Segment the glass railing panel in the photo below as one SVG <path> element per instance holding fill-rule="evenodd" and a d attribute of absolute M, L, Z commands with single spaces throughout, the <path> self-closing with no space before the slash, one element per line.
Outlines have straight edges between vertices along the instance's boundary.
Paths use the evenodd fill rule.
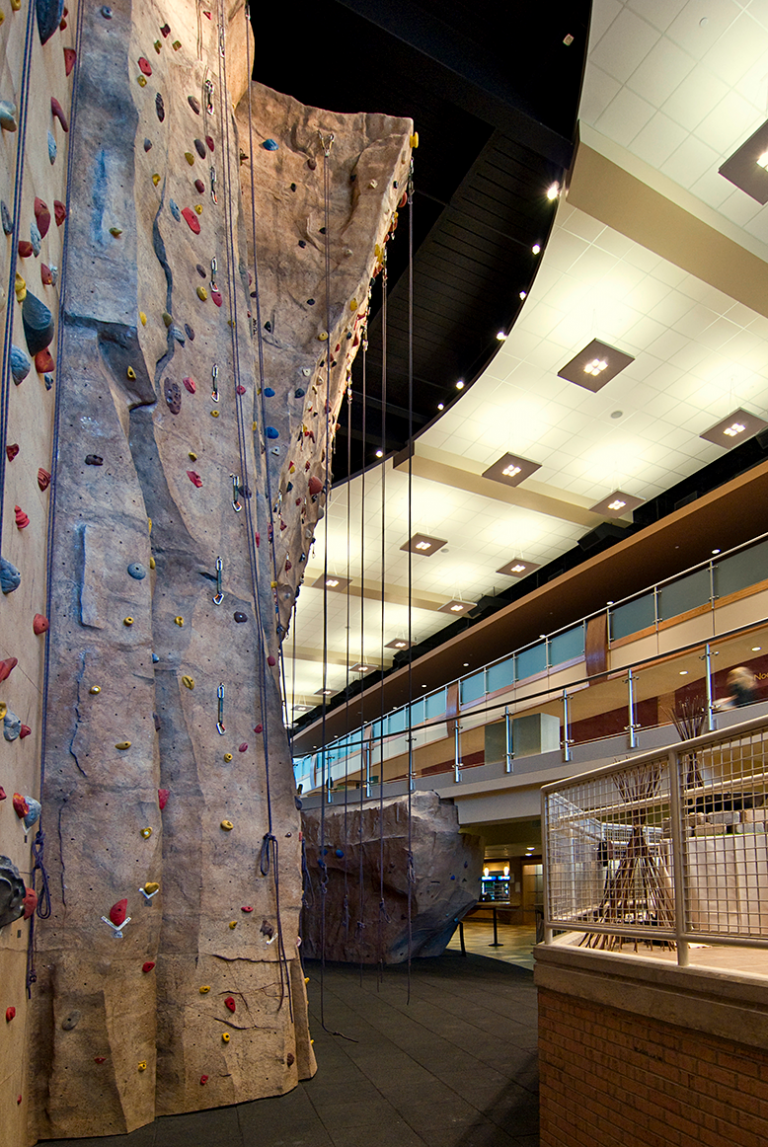
<path fill-rule="evenodd" d="M 727 557 L 715 565 L 715 592 L 721 598 L 762 582 L 768 575 L 768 540 L 752 547 Z"/>
<path fill-rule="evenodd" d="M 407 708 L 403 708 L 395 711 L 390 714 L 388 719 L 387 730 L 388 735 L 396 734 L 401 732 L 406 728 L 409 714 Z"/>
<path fill-rule="evenodd" d="M 561 750 L 562 740 L 562 702 L 557 698 L 550 698 L 541 702 L 510 707 L 512 731 L 511 730 L 512 752 L 515 759 Z"/>
<path fill-rule="evenodd" d="M 574 746 L 621 735 L 625 736 L 629 720 L 626 675 L 618 674 L 613 676 L 594 681 L 586 687 L 578 687 L 568 690 L 569 700 L 569 739 Z"/>
<path fill-rule="evenodd" d="M 634 671 L 635 723 L 639 730 L 678 723 L 688 736 L 695 736 L 707 730 L 707 699 L 705 645 L 701 645 L 686 652 L 671 656 Z M 672 728 L 669 739 L 674 743 L 679 734 Z"/>
<path fill-rule="evenodd" d="M 713 677 L 713 700 L 719 709 L 746 708 L 751 702 L 768 700 L 768 626 L 763 626 L 748 633 L 721 640 L 711 641 Z M 745 669 L 752 679 L 742 673 L 733 671 Z M 744 712 L 744 719 L 748 717 L 750 713 Z"/>
<path fill-rule="evenodd" d="M 556 635 L 549 640 L 549 666 L 553 667 L 568 661 L 583 657 L 585 649 L 585 632 L 583 622 L 579 625 Z"/>
<path fill-rule="evenodd" d="M 446 710 L 447 699 L 447 690 L 443 689 L 429 695 L 425 698 L 426 720 L 432 720 L 438 718 L 444 714 Z"/>
<path fill-rule="evenodd" d="M 481 699 L 485 694 L 485 672 L 481 671 L 473 675 L 462 679 L 460 683 L 460 688 L 461 704 L 465 705 Z"/>
<path fill-rule="evenodd" d="M 487 688 L 489 693 L 502 689 L 509 688 L 514 684 L 515 678 L 515 663 L 514 655 L 502 661 L 490 666 L 487 670 Z"/>
<path fill-rule="evenodd" d="M 663 585 L 659 591 L 659 620 L 667 620 L 710 602 L 710 569 L 706 567 L 695 571 L 676 581 Z"/>
<path fill-rule="evenodd" d="M 547 646 L 545 641 L 524 650 L 516 655 L 516 680 L 521 681 L 528 677 L 544 672 L 547 668 Z"/>
<path fill-rule="evenodd" d="M 619 606 L 611 610 L 610 617 L 610 637 L 612 641 L 616 641 L 647 629 L 655 624 L 655 594 L 651 592 Z"/>

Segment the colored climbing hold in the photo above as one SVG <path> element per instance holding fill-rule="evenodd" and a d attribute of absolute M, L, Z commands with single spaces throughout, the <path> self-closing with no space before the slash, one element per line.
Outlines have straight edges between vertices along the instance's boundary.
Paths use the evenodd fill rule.
<path fill-rule="evenodd" d="M 35 257 L 40 255 L 42 240 L 41 234 L 36 222 L 32 222 L 30 226 L 30 238 L 32 246 L 32 250 Z"/>
<path fill-rule="evenodd" d="M 165 112 L 164 103 L 162 95 L 158 92 L 156 96 L 155 104 L 156 106 L 156 113 L 159 121 L 163 123 L 165 116 Z"/>
<path fill-rule="evenodd" d="M 224 755 L 224 759 L 225 763 L 229 763 L 232 761 L 233 757 L 231 753 L 227 753 Z"/>
<path fill-rule="evenodd" d="M 139 316 L 142 326 L 146 326 L 147 322 L 147 318 L 146 314 L 142 311 L 139 312 Z"/>
<path fill-rule="evenodd" d="M 170 198 L 169 203 L 169 209 L 173 217 L 177 222 L 180 221 L 181 215 L 180 209 L 174 200 Z"/>
<path fill-rule="evenodd" d="M 128 574 L 134 579 L 139 580 L 143 580 L 146 576 L 146 569 L 141 563 L 135 562 L 128 565 L 127 570 Z"/>
<path fill-rule="evenodd" d="M 34 889 L 27 886 L 24 897 L 24 920 L 29 919 L 33 914 L 37 906 L 38 900 L 38 896 Z"/>
<path fill-rule="evenodd" d="M 212 288 L 211 291 L 211 297 L 216 306 L 221 307 L 222 305 L 222 295 L 218 289 Z"/>
<path fill-rule="evenodd" d="M 11 1022 L 15 1018 L 16 1014 L 16 1007 L 10 1006 L 6 1009 L 5 1018 L 7 1023 Z"/>
<path fill-rule="evenodd" d="M 201 301 L 206 301 L 208 296 L 206 289 L 201 285 L 197 285 L 196 292 Z"/>
<path fill-rule="evenodd" d="M 202 1075 L 200 1078 L 200 1084 L 203 1085 L 207 1083 L 209 1078 L 208 1075 Z"/>
<path fill-rule="evenodd" d="M 24 826 L 28 831 L 38 820 L 41 813 L 41 806 L 39 801 L 32 797 L 27 795 L 26 799 L 28 806 L 28 810 L 23 819 Z M 32 731 L 22 724 L 20 734 L 22 739 Z M 24 729 L 28 730 L 25 735 Z"/>
<path fill-rule="evenodd" d="M 13 229 L 13 225 L 9 210 L 4 201 L 0 201 L 0 218 L 2 222 L 2 228 L 5 235 L 7 236 L 11 234 Z"/>
<path fill-rule="evenodd" d="M 193 233 L 198 234 L 200 233 L 200 224 L 194 212 L 189 207 L 185 207 L 181 213 L 188 224 Z"/>
<path fill-rule="evenodd" d="M 170 27 L 167 23 L 160 28 L 161 32 L 164 38 L 166 38 L 170 35 L 171 31 Z"/>
<path fill-rule="evenodd" d="M 253 907 L 251 906 L 241 906 L 241 911 L 247 914 L 252 913 L 253 911 Z"/>
<path fill-rule="evenodd" d="M 27 814 L 29 810 L 29 807 L 25 798 L 19 793 L 14 793 L 12 801 L 13 807 L 19 819 L 23 819 Z"/>
<path fill-rule="evenodd" d="M 142 966 L 142 971 L 145 975 L 155 968 L 155 962 L 151 961 L 146 961 Z"/>
<path fill-rule="evenodd" d="M 0 661 L 0 682 L 6 680 L 11 674 L 13 670 L 18 664 L 18 659 L 14 657 L 10 657 Z"/>
<path fill-rule="evenodd" d="M 194 145 L 196 150 L 201 158 L 206 158 L 206 150 L 204 142 L 197 138 L 194 141 Z"/>
<path fill-rule="evenodd" d="M 268 425 L 265 429 L 266 438 L 271 439 L 275 439 L 279 437 L 279 431 L 275 428 Z"/>
<path fill-rule="evenodd" d="M 29 519 L 25 512 L 17 505 L 14 507 L 15 513 L 15 523 L 18 529 L 25 529 L 29 524 Z"/>
<path fill-rule="evenodd" d="M 93 685 L 89 687 L 89 694 L 94 695 L 98 695 L 101 691 L 101 687 L 97 685 Z"/>
<path fill-rule="evenodd" d="M 277 664 L 275 656 L 269 655 L 267 658 L 267 663 L 270 667 L 274 667 Z"/>
<path fill-rule="evenodd" d="M 184 329 L 187 337 L 190 341 L 194 341 L 195 337 L 195 333 L 193 328 L 187 323 L 184 324 Z"/>
<path fill-rule="evenodd" d="M 34 201 L 34 214 L 41 237 L 44 238 L 47 233 L 50 226 L 51 218 L 50 212 L 46 204 L 37 196 Z"/>
<path fill-rule="evenodd" d="M 212 137 L 209 134 L 205 139 L 206 144 L 210 152 L 214 152 L 215 148 L 215 143 Z"/>
<path fill-rule="evenodd" d="M 127 617 L 125 617 L 123 622 L 124 626 L 129 627 L 134 624 L 134 619 L 131 615 Z"/>
<path fill-rule="evenodd" d="M 152 69 L 150 64 L 148 60 L 144 57 L 140 57 L 138 61 L 138 65 L 142 73 L 146 76 L 152 76 Z"/>
<path fill-rule="evenodd" d="M 205 186 L 202 180 L 198 178 L 194 181 L 194 185 L 199 194 L 204 194 L 205 190 Z"/>
<path fill-rule="evenodd" d="M 279 145 L 274 140 L 270 138 L 265 140 L 261 145 L 264 150 L 271 151 L 275 151 L 279 149 Z"/>
<path fill-rule="evenodd" d="M 160 54 L 162 47 L 161 41 L 155 40 L 153 45 L 157 54 Z"/>
<path fill-rule="evenodd" d="M 308 484 L 308 490 L 311 496 L 316 496 L 322 491 L 323 487 L 322 483 L 318 477 L 314 475 L 310 477 Z"/>
<path fill-rule="evenodd" d="M 266 387 L 263 392 L 266 397 L 274 397 L 275 393 L 274 389 L 270 387 Z"/>
<path fill-rule="evenodd" d="M 120 927 L 125 921 L 127 914 L 127 899 L 125 898 L 113 904 L 108 913 L 110 921 L 117 927 Z"/>
<path fill-rule="evenodd" d="M 49 130 L 47 136 L 47 144 L 49 160 L 52 166 L 55 162 L 57 155 L 57 146 L 55 138 Z"/>
<path fill-rule="evenodd" d="M 27 290 L 25 281 L 23 277 L 16 271 L 15 278 L 14 288 L 17 300 L 20 304 L 26 299 Z"/>
<path fill-rule="evenodd" d="M 229 1032 L 223 1032 L 222 1035 L 222 1040 L 225 1044 L 229 1042 L 231 1037 Z"/>
<path fill-rule="evenodd" d="M 140 1061 L 137 1066 L 139 1072 L 143 1072 L 147 1070 L 147 1061 Z"/>
<path fill-rule="evenodd" d="M 21 578 L 20 571 L 8 560 L 0 556 L 0 590 L 6 595 L 16 590 L 20 584 Z"/>
<path fill-rule="evenodd" d="M 219 411 L 217 410 L 211 410 L 211 416 L 217 418 L 219 417 Z"/>
<path fill-rule="evenodd" d="M 51 111 L 54 118 L 58 120 L 64 132 L 69 132 L 69 126 L 67 118 L 58 100 L 54 96 L 51 99 Z"/>
<path fill-rule="evenodd" d="M 169 409 L 173 415 L 178 415 L 180 411 L 182 398 L 181 389 L 178 384 L 167 378 L 164 384 L 165 399 Z"/>
<path fill-rule="evenodd" d="M 16 117 L 17 113 L 16 105 L 10 101 L 0 101 L 0 127 L 10 132 L 15 132 L 18 126 Z"/>
<path fill-rule="evenodd" d="M 54 323 L 52 311 L 41 301 L 27 290 L 22 306 L 22 323 L 29 353 L 33 356 L 46 349 L 52 341 L 54 336 Z"/>
<path fill-rule="evenodd" d="M 203 483 L 202 479 L 198 473 L 192 470 L 188 470 L 187 475 L 192 483 L 197 488 L 201 488 Z"/>
<path fill-rule="evenodd" d="M 159 807 L 162 812 L 167 802 L 168 798 L 170 794 L 170 790 L 166 789 L 158 789 L 158 801 Z"/>
<path fill-rule="evenodd" d="M 211 985 L 204 985 L 199 988 L 200 995 L 201 994 L 206 994 L 211 991 L 210 986 Z"/>
<path fill-rule="evenodd" d="M 63 48 L 65 64 L 65 73 L 67 77 L 70 75 L 74 67 L 76 60 L 76 52 L 73 48 Z"/>
<path fill-rule="evenodd" d="M 248 748 L 248 744 L 244 742 L 240 744 L 239 748 L 239 752 L 242 753 L 246 752 Z"/>
<path fill-rule="evenodd" d="M 41 467 L 38 471 L 37 477 L 38 485 L 41 491 L 45 491 L 50 484 L 51 478 L 51 474 Z"/>
<path fill-rule="evenodd" d="M 180 50 L 181 46 L 182 46 L 180 41 L 176 40 L 175 39 L 172 43 L 172 48 L 176 51 Z"/>
<path fill-rule="evenodd" d="M 106 1057 L 102 1057 L 101 1056 L 97 1057 L 94 1057 L 94 1062 L 97 1064 L 102 1064 L 106 1061 Z"/>
<path fill-rule="evenodd" d="M 263 731 L 263 727 L 261 723 L 258 723 L 254 728 L 254 733 L 259 734 Z"/>
<path fill-rule="evenodd" d="M 84 460 L 86 465 L 95 466 L 99 466 L 103 465 L 103 459 L 101 456 L 94 454 L 88 454 Z"/>
<path fill-rule="evenodd" d="M 202 214 L 203 209 L 202 205 L 196 204 L 194 207 L 194 211 L 198 216 Z"/>
<path fill-rule="evenodd" d="M 146 881 L 143 890 L 148 896 L 152 896 L 159 891 L 160 886 L 158 882 Z"/>
<path fill-rule="evenodd" d="M 67 217 L 67 207 L 60 201 L 54 199 L 54 216 L 57 226 L 61 226 L 65 221 Z"/>
<path fill-rule="evenodd" d="M 6 452 L 9 462 L 13 461 L 13 459 L 17 456 L 19 452 L 19 448 L 18 444 L 7 444 L 6 447 Z"/>
<path fill-rule="evenodd" d="M 223 830 L 229 832 L 234 828 L 234 824 L 229 820 L 223 820 L 220 825 Z"/>
<path fill-rule="evenodd" d="M 191 166 L 194 164 L 194 155 L 190 152 L 184 152 L 184 156 L 188 164 Z"/>
<path fill-rule="evenodd" d="M 140 830 L 140 834 L 144 839 L 148 839 L 152 834 L 152 827 L 146 827 Z"/>
<path fill-rule="evenodd" d="M 53 35 L 58 28 L 63 17 L 64 0 L 36 0 L 36 14 L 38 30 L 41 44 L 45 44 Z"/>
<path fill-rule="evenodd" d="M 46 264 L 42 262 L 41 267 L 41 280 L 43 285 L 47 286 L 53 284 L 53 278 L 50 267 Z"/>
<path fill-rule="evenodd" d="M 228 996 L 224 999 L 224 1003 L 228 1010 L 233 1014 L 236 1010 L 236 1002 L 233 996 Z"/>
<path fill-rule="evenodd" d="M 201 106 L 199 102 L 195 96 L 188 96 L 188 101 L 189 105 L 195 113 L 195 114 L 199 115 L 201 111 Z"/>
<path fill-rule="evenodd" d="M 34 615 L 33 624 L 33 631 L 36 636 L 40 636 L 49 630 L 49 622 L 47 618 L 38 613 Z"/>
<path fill-rule="evenodd" d="M 195 685 L 194 679 L 188 675 L 183 675 L 181 679 L 182 682 L 188 690 L 193 690 Z"/>
<path fill-rule="evenodd" d="M 184 620 L 183 616 L 179 615 L 174 618 L 174 623 L 180 628 L 184 626 Z"/>
<path fill-rule="evenodd" d="M 161 177 L 159 173 L 153 173 L 152 180 L 153 184 L 157 187 L 160 181 Z"/>
<path fill-rule="evenodd" d="M 34 357 L 35 367 L 39 374 L 44 374 L 51 372 L 55 369 L 55 363 L 48 349 L 44 349 L 39 351 Z"/>
<path fill-rule="evenodd" d="M 236 623 L 243 623 L 247 621 L 247 615 L 240 611 L 236 611 L 233 616 Z"/>
<path fill-rule="evenodd" d="M 119 750 L 124 751 L 131 747 L 131 741 L 122 741 L 117 743 L 116 743 L 115 747 Z"/>
<path fill-rule="evenodd" d="M 3 718 L 4 726 L 3 734 L 6 741 L 11 742 L 15 741 L 20 736 L 21 728 L 21 720 L 16 714 L 8 709 Z"/>
<path fill-rule="evenodd" d="M 29 258 L 33 253 L 33 246 L 31 242 L 27 240 L 19 240 L 18 245 L 18 253 L 20 258 Z"/>

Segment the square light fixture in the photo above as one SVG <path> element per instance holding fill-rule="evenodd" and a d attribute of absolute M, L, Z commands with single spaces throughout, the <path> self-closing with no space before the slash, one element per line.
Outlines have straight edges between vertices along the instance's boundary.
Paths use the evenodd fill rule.
<path fill-rule="evenodd" d="M 310 584 L 313 588 L 326 589 L 333 592 L 345 592 L 352 580 L 328 573 L 328 575 L 322 575 Z"/>
<path fill-rule="evenodd" d="M 600 390 L 622 370 L 633 361 L 632 357 L 594 338 L 585 348 L 558 371 L 558 376 L 596 393 Z"/>
<path fill-rule="evenodd" d="M 398 638 L 386 643 L 385 648 L 388 648 L 400 651 L 410 648 L 414 643 L 404 638 Z"/>
<path fill-rule="evenodd" d="M 447 544 L 447 540 L 416 533 L 410 540 L 399 548 L 403 551 L 407 551 L 424 556 L 431 556 L 441 548 Z"/>
<path fill-rule="evenodd" d="M 497 570 L 496 572 L 506 576 L 510 576 L 518 578 L 524 577 L 535 570 L 540 568 L 540 564 L 515 558 Z"/>
<path fill-rule="evenodd" d="M 763 206 L 768 202 L 768 120 L 762 125 L 717 169 L 722 176 Z"/>
<path fill-rule="evenodd" d="M 456 617 L 461 616 L 473 609 L 477 603 L 475 602 L 466 602 L 458 599 L 454 599 L 437 608 L 439 612 L 448 613 Z"/>
<path fill-rule="evenodd" d="M 372 672 L 380 667 L 376 664 L 365 662 L 359 662 L 349 667 L 351 672 L 362 673 Z"/>
<path fill-rule="evenodd" d="M 535 463 L 520 457 L 507 453 L 482 473 L 483 477 L 512 486 L 517 486 L 523 481 L 540 468 L 540 464 Z"/>
<path fill-rule="evenodd" d="M 315 691 L 314 695 L 325 697 L 329 697 L 334 695 L 339 690 L 334 690 L 329 688 L 323 689 L 322 688 Z"/>
<path fill-rule="evenodd" d="M 737 409 L 703 433 L 700 437 L 726 449 L 730 449 L 765 429 L 768 425 L 765 421 L 741 409 Z"/>
<path fill-rule="evenodd" d="M 616 490 L 590 508 L 590 511 L 606 518 L 619 518 L 629 513 L 643 503 L 644 499 L 630 495 L 620 490 Z"/>
<path fill-rule="evenodd" d="M 309 711 L 315 706 L 311 706 L 304 704 L 296 704 L 292 706 L 292 713 L 304 713 Z"/>

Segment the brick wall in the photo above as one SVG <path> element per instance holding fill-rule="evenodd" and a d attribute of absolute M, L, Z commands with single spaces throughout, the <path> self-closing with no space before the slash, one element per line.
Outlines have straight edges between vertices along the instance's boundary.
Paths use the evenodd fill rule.
<path fill-rule="evenodd" d="M 539 988 L 539 1019 L 541 1147 L 745 1147 L 759 1147 L 768 1142 L 768 1050 L 759 1049 Z"/>

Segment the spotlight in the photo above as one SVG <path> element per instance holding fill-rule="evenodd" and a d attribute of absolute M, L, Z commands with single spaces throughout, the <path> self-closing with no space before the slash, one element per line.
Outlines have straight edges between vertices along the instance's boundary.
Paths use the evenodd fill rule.
<path fill-rule="evenodd" d="M 535 256 L 539 254 L 541 250 L 541 246 L 538 242 L 533 245 L 532 252 Z"/>
<path fill-rule="evenodd" d="M 527 297 L 527 293 L 524 289 L 519 292 L 519 297 L 521 301 L 525 299 Z"/>
<path fill-rule="evenodd" d="M 496 337 L 498 341 L 505 341 L 508 336 L 503 330 L 498 330 Z"/>
<path fill-rule="evenodd" d="M 557 199 L 560 193 L 560 188 L 559 183 L 555 182 L 547 189 L 546 196 L 549 201 L 553 201 Z"/>
<path fill-rule="evenodd" d="M 456 389 L 461 390 L 463 389 L 465 385 L 464 381 L 460 379 L 456 383 Z"/>
<path fill-rule="evenodd" d="M 380 448 L 378 451 L 377 449 L 376 454 L 375 453 L 376 458 L 381 459 L 383 456 L 383 452 Z"/>
<path fill-rule="evenodd" d="M 437 409 L 440 411 L 444 410 L 444 402 L 443 404 L 442 402 L 438 404 Z"/>

